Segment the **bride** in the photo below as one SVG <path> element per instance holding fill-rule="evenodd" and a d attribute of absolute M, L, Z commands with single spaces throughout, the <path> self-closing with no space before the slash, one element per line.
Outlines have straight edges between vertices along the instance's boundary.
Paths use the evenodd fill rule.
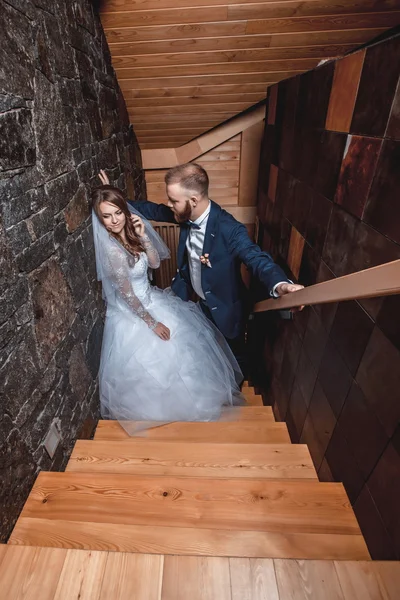
<path fill-rule="evenodd" d="M 92 217 L 98 279 L 102 282 L 103 295 L 107 308 L 99 374 L 101 409 L 102 418 L 118 419 L 130 436 L 141 429 L 173 421 L 207 421 L 219 419 L 223 406 L 242 404 L 243 399 L 238 386 L 243 378 L 236 360 L 222 335 L 206 317 L 195 303 L 182 301 L 169 290 L 161 290 L 151 285 L 148 276 L 149 269 L 158 269 L 161 260 L 169 257 L 168 249 L 149 223 L 130 207 L 119 189 L 105 184 L 92 193 Z"/>

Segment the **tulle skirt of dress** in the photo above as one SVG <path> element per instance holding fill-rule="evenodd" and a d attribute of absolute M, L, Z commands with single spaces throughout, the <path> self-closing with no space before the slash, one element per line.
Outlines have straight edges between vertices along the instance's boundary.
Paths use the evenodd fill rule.
<path fill-rule="evenodd" d="M 150 303 L 145 307 L 151 315 L 170 329 L 171 337 L 169 341 L 163 341 L 140 319 L 129 311 L 122 311 L 114 308 L 108 311 L 105 326 L 99 375 L 102 418 L 118 420 L 130 436 L 144 429 L 175 421 L 210 421 L 219 419 L 225 408 L 245 403 L 238 387 L 242 379 L 241 371 L 225 339 L 215 326 L 206 318 L 197 304 L 182 301 L 169 290 L 151 288 Z"/>

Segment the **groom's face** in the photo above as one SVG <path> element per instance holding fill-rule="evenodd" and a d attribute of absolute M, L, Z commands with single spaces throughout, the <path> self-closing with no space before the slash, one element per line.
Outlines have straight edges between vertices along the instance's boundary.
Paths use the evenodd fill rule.
<path fill-rule="evenodd" d="M 167 185 L 166 189 L 168 198 L 168 205 L 174 213 L 176 221 L 180 223 L 186 221 L 191 218 L 192 211 L 195 205 L 196 198 L 192 197 L 190 191 L 182 187 L 179 183 Z"/>

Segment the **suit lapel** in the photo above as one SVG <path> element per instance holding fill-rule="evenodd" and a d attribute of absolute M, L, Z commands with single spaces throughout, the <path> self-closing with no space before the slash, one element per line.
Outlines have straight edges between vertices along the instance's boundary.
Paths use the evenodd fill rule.
<path fill-rule="evenodd" d="M 211 207 L 206 229 L 203 248 L 203 255 L 209 254 L 209 259 L 212 267 L 213 258 L 212 257 L 212 249 L 216 236 L 218 221 L 221 209 L 217 204 L 211 201 Z M 202 265 L 202 287 L 204 287 L 204 275 L 206 271 L 209 267 Z"/>

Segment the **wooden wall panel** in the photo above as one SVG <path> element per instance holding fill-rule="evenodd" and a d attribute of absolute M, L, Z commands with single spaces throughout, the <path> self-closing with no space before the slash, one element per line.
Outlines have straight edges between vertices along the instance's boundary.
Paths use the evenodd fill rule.
<path fill-rule="evenodd" d="M 238 205 L 242 206 L 255 206 L 257 202 L 257 188 L 261 143 L 264 131 L 264 122 L 262 121 L 243 131 L 242 135 L 241 146 L 240 174 L 239 197 Z"/>

